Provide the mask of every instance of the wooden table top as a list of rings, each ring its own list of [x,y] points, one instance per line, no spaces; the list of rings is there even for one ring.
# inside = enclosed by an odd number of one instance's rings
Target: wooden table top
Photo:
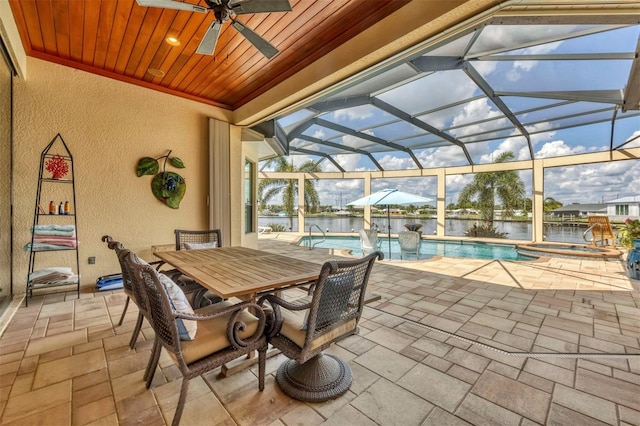
[[[254,298],[257,293],[264,291],[280,289],[284,287],[316,280],[319,276],[322,265],[272,253],[243,247],[222,247],[211,249],[168,251],[157,252],[153,254],[221,297],[226,299],[232,297]]]

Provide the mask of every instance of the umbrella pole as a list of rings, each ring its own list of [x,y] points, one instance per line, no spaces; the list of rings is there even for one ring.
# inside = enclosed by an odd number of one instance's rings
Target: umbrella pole
[[[391,239],[390,234],[391,236],[390,229],[391,231],[390,218],[390,211],[389,204],[387,204],[388,225],[388,240],[389,256],[389,260],[391,260]]]

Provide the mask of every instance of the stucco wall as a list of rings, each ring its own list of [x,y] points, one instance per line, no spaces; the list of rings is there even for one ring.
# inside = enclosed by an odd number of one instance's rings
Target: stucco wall
[[[148,260],[152,258],[150,246],[158,244],[172,244],[174,228],[198,229],[207,228],[208,116],[227,121],[227,111],[39,60],[28,58],[28,80],[17,78],[15,84],[15,161],[14,170],[15,192],[14,220],[15,244],[14,292],[20,293],[24,291],[29,256],[21,247],[29,240],[36,194],[40,152],[58,132],[62,135],[73,155],[75,168],[80,264],[83,286],[93,285],[98,276],[119,271],[115,256],[99,238],[107,233]],[[187,192],[178,210],[171,209],[155,199],[150,189],[152,176],[136,177],[135,170],[138,159],[145,156],[158,157],[170,150],[184,161],[186,168],[179,171],[187,182]],[[37,255],[39,259],[56,262],[56,252]],[[86,263],[89,256],[96,256],[96,265]],[[167,170],[178,171],[168,165]]]

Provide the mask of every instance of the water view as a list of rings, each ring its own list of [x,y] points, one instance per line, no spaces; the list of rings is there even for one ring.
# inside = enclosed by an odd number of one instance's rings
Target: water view
[[[317,225],[322,229],[329,232],[340,233],[357,232],[364,227],[364,219],[360,217],[311,217],[305,219],[305,233],[310,225]],[[566,226],[550,225],[545,227],[544,233],[546,241],[584,244],[583,234],[586,228],[578,226]],[[507,238],[519,240],[532,240],[532,224],[528,222],[495,221],[498,231],[507,233]],[[436,228],[436,219],[428,218],[420,219],[396,217],[391,217],[390,221],[391,227],[391,233],[396,233],[405,229],[403,224],[418,223],[423,225],[421,230],[424,235],[432,235]],[[464,236],[464,232],[474,224],[474,220],[446,219],[445,224],[445,232],[447,236]],[[265,216],[259,216],[258,226],[267,226],[271,224],[281,225],[288,229],[290,225],[289,217]],[[387,233],[387,217],[373,217],[372,222],[378,225],[381,233]],[[297,218],[293,218],[293,230],[298,231],[298,223]]]

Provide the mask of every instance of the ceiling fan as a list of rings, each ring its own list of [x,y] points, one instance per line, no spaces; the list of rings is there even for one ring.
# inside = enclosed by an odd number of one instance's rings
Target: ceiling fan
[[[266,57],[271,60],[279,51],[262,37],[241,23],[233,19],[230,15],[236,15],[269,12],[285,12],[293,10],[288,0],[204,0],[208,7],[171,0],[136,0],[139,6],[165,8],[198,12],[204,13],[214,11],[215,18],[202,39],[196,53],[208,55],[213,55],[222,26],[224,22],[231,20],[231,25]]]

